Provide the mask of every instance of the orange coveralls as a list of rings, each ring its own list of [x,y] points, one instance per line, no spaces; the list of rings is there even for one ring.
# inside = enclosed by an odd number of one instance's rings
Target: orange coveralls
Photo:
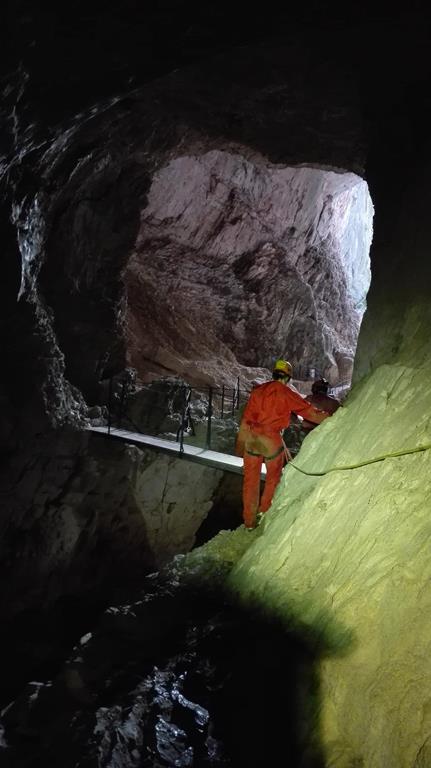
[[[251,393],[243,414],[236,443],[236,453],[244,457],[243,504],[243,517],[246,527],[253,527],[257,512],[265,512],[269,509],[275,489],[280,479],[285,458],[281,431],[289,426],[291,411],[316,424],[321,423],[328,415],[325,411],[316,409],[302,396],[279,381],[275,380],[256,387]],[[263,460],[266,466],[266,479],[263,493],[260,501],[260,474]]]

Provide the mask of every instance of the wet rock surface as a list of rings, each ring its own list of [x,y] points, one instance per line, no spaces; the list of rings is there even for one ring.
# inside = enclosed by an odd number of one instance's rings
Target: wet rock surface
[[[148,578],[140,596],[130,604],[108,608],[98,626],[83,636],[61,673],[54,680],[30,683],[19,698],[2,713],[3,740],[0,753],[4,765],[26,768],[38,761],[53,768],[79,765],[168,767],[205,766],[221,767],[260,766],[266,763],[313,767],[323,766],[316,731],[316,711],[301,707],[303,695],[314,690],[314,652],[295,637],[286,635],[279,627],[237,609],[223,592],[223,582],[233,563],[250,544],[251,536],[243,528],[232,535],[223,533],[211,544],[208,555],[196,551],[187,562],[177,558],[166,572]]]
[[[181,459],[138,449],[134,446],[108,442],[102,437],[75,432],[58,432],[29,442],[26,451],[9,459],[2,470],[3,510],[1,525],[1,601],[4,621],[9,630],[1,637],[3,693],[1,701],[20,686],[26,674],[38,675],[57,666],[64,652],[76,639],[78,628],[105,607],[108,599],[118,599],[137,586],[148,572],[166,562],[178,552],[186,552],[194,546],[196,536],[213,504],[224,473],[196,464],[185,465]]]

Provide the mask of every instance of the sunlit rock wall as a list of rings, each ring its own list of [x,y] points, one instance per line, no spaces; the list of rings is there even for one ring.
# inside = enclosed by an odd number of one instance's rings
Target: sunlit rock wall
[[[70,383],[92,404],[99,402],[99,381],[125,367],[124,323],[125,291],[120,277],[134,249],[155,173],[174,167],[179,158],[205,155],[214,151],[242,157],[252,170],[262,156],[278,168],[305,163],[362,174],[366,155],[362,117],[355,99],[351,75],[318,60],[313,41],[292,46],[268,44],[258,48],[235,48],[222,57],[208,58],[201,65],[178,69],[163,77],[147,80],[140,88],[117,92],[74,109],[69,93],[64,114],[57,98],[40,102],[33,117],[34,95],[29,74],[20,67],[7,85],[1,110],[8,151],[0,156],[0,232],[8,266],[1,285],[1,318],[5,368],[11,371],[6,399],[18,401],[13,421],[33,422],[38,414],[43,427],[78,421],[70,412],[83,410]],[[136,349],[140,365],[154,375],[180,373],[181,354],[164,343],[175,332],[179,343],[197,347],[186,357],[203,376],[210,360],[215,360],[219,381],[221,361],[234,379],[246,369],[219,332],[214,337],[206,312],[199,324],[201,347],[192,330],[186,338],[183,315],[176,329],[167,295],[165,308],[145,293],[140,298],[156,311],[150,312],[145,345]],[[244,346],[253,358],[252,325]],[[153,335],[153,314],[164,333]],[[306,296],[303,316],[310,316],[310,302]],[[239,178],[238,193],[251,191]],[[237,315],[223,325],[235,328]],[[249,274],[245,291],[252,287],[254,277]],[[187,244],[181,256],[194,255]],[[272,261],[284,253],[276,246]],[[226,230],[236,231],[230,216]],[[306,84],[301,70],[305,67],[308,74]],[[83,87],[72,75],[80,94]],[[15,301],[21,285],[20,303]],[[304,345],[298,341],[297,355]],[[145,362],[143,352],[152,353]],[[133,345],[135,328],[130,329]]]
[[[294,168],[275,166],[259,156],[249,159],[238,151],[213,150],[206,153],[179,155],[155,174],[142,215],[136,250],[125,273],[128,295],[128,326],[131,364],[144,375],[153,367],[176,372],[189,379],[197,376],[229,379],[241,372],[237,364],[270,367],[274,357],[284,354],[304,372],[314,366],[338,382],[353,359],[358,331],[370,280],[369,259],[373,209],[366,183],[355,175],[304,167]]]
[[[403,217],[393,208],[392,228],[385,239],[386,260],[383,267],[375,253],[377,268],[370,294],[370,307],[360,338],[357,383],[343,408],[306,438],[295,464],[310,472],[321,472],[333,467],[356,464],[397,451],[408,453],[354,469],[330,472],[323,477],[303,475],[291,467],[285,471],[263,531],[235,571],[231,586],[245,601],[259,604],[266,612],[281,616],[288,626],[293,626],[320,650],[321,737],[327,756],[327,765],[336,768],[415,768],[431,765],[431,612],[429,551],[431,536],[431,411],[430,270],[428,254],[431,240],[430,219],[423,214],[430,198],[422,172],[412,179]],[[382,206],[382,226],[391,220]]]

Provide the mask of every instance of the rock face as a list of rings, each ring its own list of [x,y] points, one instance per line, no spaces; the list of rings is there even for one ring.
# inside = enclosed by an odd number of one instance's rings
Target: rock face
[[[0,739],[0,752],[4,768],[29,768],[35,761],[53,768],[73,768],[77,762],[127,768],[134,766],[207,766],[225,768],[246,764],[256,768],[266,763],[277,765],[286,760],[297,766],[307,732],[296,705],[311,681],[306,670],[310,657],[283,633],[243,615],[236,606],[228,606],[217,590],[226,572],[250,544],[250,536],[241,528],[231,535],[221,532],[202,555],[199,549],[185,557],[177,557],[163,573],[150,575],[143,583],[143,592],[121,605],[108,607],[99,624],[83,635],[70,654],[66,666],[54,681],[29,683],[18,698],[2,714],[0,729],[5,728],[6,738]],[[238,728],[243,732],[255,715],[256,703],[263,700],[276,704],[261,712],[259,732],[244,741],[238,739]],[[269,660],[263,653],[256,660],[254,644],[272,647]],[[267,739],[268,729],[284,734],[282,739]],[[236,716],[233,721],[231,703],[235,702]],[[252,637],[255,642],[245,643],[244,638]]]
[[[145,452],[143,458],[140,450],[136,449],[136,457],[138,464],[138,470],[135,482],[135,499],[145,519],[150,548],[157,553],[156,562],[159,566],[178,553],[190,550],[194,544],[196,532],[206,517],[212,505],[212,497],[223,475],[220,471],[200,465],[190,465],[185,472],[184,462],[179,459],[163,456],[145,466]]]
[[[336,382],[349,373],[370,280],[369,261],[373,208],[365,182],[354,175],[309,168],[279,168],[258,157],[249,160],[238,152],[212,150],[203,154],[179,156],[157,172],[149,190],[147,207],[143,210],[136,248],[124,274],[128,295],[129,360],[142,376],[155,369],[179,372],[186,380],[234,381],[242,372],[237,362],[249,367],[262,365],[270,368],[274,358],[283,354],[304,374],[312,366]]]
[[[3,570],[2,604],[5,611],[16,612],[42,600],[51,607],[64,591],[75,595],[91,593],[95,601],[101,599],[109,582],[112,588],[121,590],[164,562],[178,552],[187,552],[193,545],[195,535],[212,505],[212,498],[223,476],[222,472],[194,464],[188,465],[186,474],[182,460],[120,444],[113,445],[102,439],[78,433],[57,433],[53,453],[53,437],[28,445],[28,454],[9,462],[6,468],[8,483],[4,498],[9,514],[4,516],[1,555]],[[32,586],[21,592],[20,585],[28,581]],[[11,581],[17,585],[15,594],[10,592],[9,585]],[[22,535],[29,524],[30,536]],[[28,517],[28,508],[32,508],[32,518]]]
[[[421,750],[425,749],[431,732],[428,685],[431,676],[429,636],[430,604],[427,585],[431,576],[428,557],[431,451],[427,451],[390,459],[355,470],[330,473],[324,479],[302,476],[292,468],[285,472],[279,492],[265,522],[264,534],[237,570],[235,584],[245,598],[257,600],[271,613],[283,615],[287,626],[296,625],[304,635],[314,637],[322,655],[320,667],[321,729],[328,765],[344,768],[357,764],[382,768],[389,765],[412,768]],[[383,365],[362,385],[358,385],[345,408],[307,438],[295,462],[308,471],[325,471],[328,467],[355,463],[390,452],[431,443],[431,434],[426,414],[431,406],[429,394],[419,384],[431,371],[430,363],[419,370],[399,365]],[[415,390],[415,406],[410,395]]]
[[[293,626],[320,651],[321,731],[328,765],[343,768],[359,765],[375,768],[416,768],[430,764],[431,715],[429,706],[431,605],[428,586],[431,574],[429,560],[431,477],[430,379],[431,375],[430,306],[426,295],[430,284],[429,223],[423,212],[426,184],[420,171],[411,182],[405,204],[412,217],[416,211],[414,235],[395,221],[390,237],[393,256],[393,267],[377,271],[371,292],[371,305],[380,309],[370,314],[360,343],[357,382],[342,409],[307,437],[295,463],[308,472],[324,472],[333,467],[366,463],[355,469],[330,472],[321,478],[301,474],[292,467],[286,470],[265,524],[264,534],[244,558],[234,574],[232,585],[245,601],[259,604],[268,614],[280,616],[287,625]],[[374,463],[366,461],[395,452],[406,453]],[[422,276],[421,286],[414,286],[412,271]]]

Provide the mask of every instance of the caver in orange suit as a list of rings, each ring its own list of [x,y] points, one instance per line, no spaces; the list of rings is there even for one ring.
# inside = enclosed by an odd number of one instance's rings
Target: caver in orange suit
[[[243,517],[246,527],[250,528],[254,526],[258,512],[266,512],[270,506],[275,489],[280,479],[284,462],[284,452],[281,431],[289,426],[291,411],[318,425],[328,414],[315,408],[306,400],[279,380],[275,380],[256,387],[252,392],[244,411],[236,443],[236,453],[244,458],[243,503]],[[260,474],[263,460],[266,466],[266,479],[263,493],[260,500]]]

